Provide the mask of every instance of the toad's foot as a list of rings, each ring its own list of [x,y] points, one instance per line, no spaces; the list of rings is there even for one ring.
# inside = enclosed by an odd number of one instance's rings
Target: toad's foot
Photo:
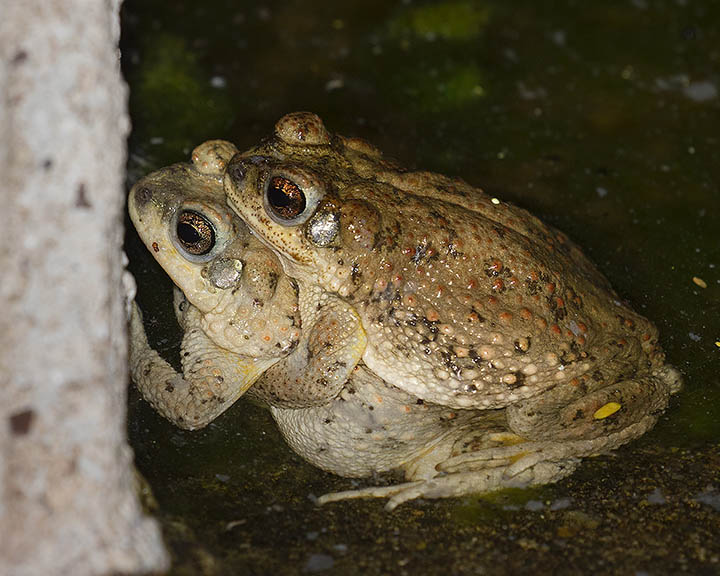
[[[418,498],[448,498],[489,492],[505,488],[523,488],[533,484],[544,483],[556,481],[571,473],[578,464],[577,460],[570,459],[557,462],[539,462],[532,466],[513,476],[506,476],[507,467],[501,466],[489,467],[482,470],[472,470],[442,474],[430,479],[413,481],[390,486],[374,487],[326,494],[317,499],[318,504],[358,498],[388,498],[385,509],[390,511],[405,502]]]

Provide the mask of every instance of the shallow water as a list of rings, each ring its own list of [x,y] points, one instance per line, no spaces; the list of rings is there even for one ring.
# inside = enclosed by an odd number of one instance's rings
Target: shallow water
[[[379,502],[350,502],[316,508],[309,495],[350,487],[351,482],[311,468],[286,448],[266,413],[242,401],[204,431],[191,433],[173,428],[132,393],[129,428],[139,468],[153,487],[178,574],[285,573],[311,572],[365,573],[516,573],[522,569],[635,573],[720,573],[720,130],[720,2],[634,0],[626,2],[380,2],[267,2],[126,0],[123,9],[123,65],[131,90],[130,180],[168,163],[185,160],[194,145],[210,137],[230,139],[242,149],[258,142],[287,111],[309,109],[319,114],[332,131],[366,138],[408,166],[458,175],[494,195],[523,206],[570,235],[598,265],[623,297],[658,324],[669,361],[684,372],[687,384],[653,432],[612,456],[587,460],[573,477],[551,487],[484,498],[410,503],[387,515]],[[127,243],[152,341],[171,356],[179,340],[170,309],[170,283],[130,230]]]

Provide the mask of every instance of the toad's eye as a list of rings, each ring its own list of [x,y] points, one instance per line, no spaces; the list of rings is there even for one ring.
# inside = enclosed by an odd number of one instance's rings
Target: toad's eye
[[[176,234],[178,242],[183,249],[192,256],[202,256],[207,254],[214,248],[216,241],[215,231],[210,221],[201,214],[190,210],[181,212],[178,218],[176,228]]]
[[[266,180],[264,186],[264,207],[267,214],[272,220],[281,225],[287,227],[297,226],[306,222],[312,216],[325,193],[325,188],[322,179],[309,170],[296,166],[283,166],[275,169]]]
[[[277,218],[284,221],[291,221],[299,217],[304,211],[307,204],[305,195],[301,188],[293,181],[282,176],[274,176],[269,180],[266,194],[267,204],[270,209]]]

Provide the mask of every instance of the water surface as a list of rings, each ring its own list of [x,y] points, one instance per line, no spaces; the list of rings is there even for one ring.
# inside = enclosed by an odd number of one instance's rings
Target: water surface
[[[311,496],[351,486],[351,482],[311,468],[284,445],[267,414],[242,400],[203,432],[188,433],[170,426],[132,394],[129,428],[139,466],[155,492],[177,574],[291,573],[513,573],[533,571],[714,574],[720,571],[720,158],[720,2],[635,0],[594,3],[563,0],[542,2],[276,1],[267,2],[126,0],[123,7],[123,66],[131,91],[130,179],[172,162],[185,161],[194,145],[208,138],[227,138],[243,149],[270,132],[277,118],[294,109],[317,112],[332,131],[366,138],[406,165],[459,176],[501,198],[523,206],[571,236],[609,278],[623,298],[657,323],[669,360],[685,374],[686,386],[651,433],[612,456],[589,459],[574,476],[552,487],[476,498],[410,503],[387,515],[379,502],[357,501],[316,508]],[[179,335],[170,311],[170,284],[131,230],[127,243],[152,341],[170,356],[176,353]]]

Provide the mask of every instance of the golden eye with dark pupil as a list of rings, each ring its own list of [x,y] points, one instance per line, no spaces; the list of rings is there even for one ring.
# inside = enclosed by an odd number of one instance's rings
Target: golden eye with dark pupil
[[[302,214],[306,207],[306,199],[302,189],[289,179],[279,176],[275,176],[269,181],[267,192],[267,200],[268,204],[275,214],[279,217],[286,220],[291,220]]]
[[[185,211],[179,216],[176,228],[177,237],[185,250],[192,255],[200,256],[209,253],[215,245],[215,232],[209,221],[199,213],[191,211]]]

